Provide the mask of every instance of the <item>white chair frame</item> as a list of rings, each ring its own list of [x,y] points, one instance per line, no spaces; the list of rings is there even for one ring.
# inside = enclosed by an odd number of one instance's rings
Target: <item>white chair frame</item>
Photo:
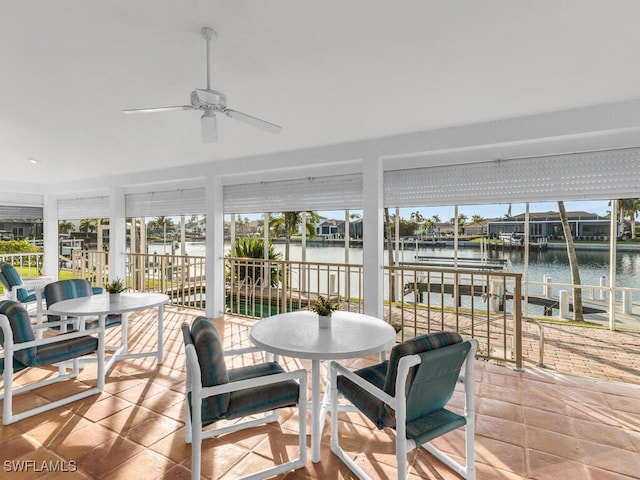
[[[42,323],[44,310],[43,305],[44,299],[43,294],[45,285],[48,283],[53,281],[53,276],[42,276],[37,279],[22,279],[23,285],[14,285],[8,293],[6,298],[20,303],[27,308],[35,304],[36,309],[35,313],[36,319],[36,324],[38,325]],[[36,297],[35,301],[24,303],[19,301],[17,297],[17,293],[19,289],[32,290]],[[38,330],[41,335],[42,331]],[[34,313],[30,312],[30,316]]]
[[[475,480],[475,444],[473,378],[473,362],[478,344],[475,339],[470,339],[472,346],[464,361],[465,367],[464,375],[459,378],[459,382],[464,385],[465,403],[463,415],[466,419],[465,436],[466,465],[461,465],[429,442],[422,445],[416,445],[414,441],[406,438],[406,386],[407,378],[411,368],[417,365],[421,362],[419,355],[408,355],[401,358],[398,364],[395,394],[394,398],[333,360],[330,364],[331,408],[331,434],[330,447],[334,454],[340,458],[360,480],[370,480],[370,478],[339,444],[338,417],[338,408],[342,411],[360,412],[355,406],[338,405],[339,393],[337,387],[337,374],[344,376],[388,405],[395,411],[396,423],[396,446],[397,480],[407,480],[407,454],[418,447],[422,447],[450,468],[467,480]]]
[[[185,441],[192,444],[192,466],[191,479],[200,479],[201,469],[201,444],[203,439],[219,436],[223,434],[277,421],[279,416],[278,410],[269,411],[255,418],[216,428],[203,431],[202,422],[201,401],[207,397],[274,383],[278,383],[287,380],[297,380],[299,384],[298,412],[299,420],[299,456],[292,460],[243,477],[238,480],[258,480],[295,470],[306,465],[306,455],[307,370],[301,369],[289,372],[233,382],[210,387],[202,387],[201,373],[194,345],[188,344],[186,348],[187,377],[185,403]],[[223,351],[225,357],[256,352],[263,352],[258,347],[247,348]],[[193,405],[193,411],[191,411],[188,396],[190,392]]]
[[[123,355],[128,353],[128,313],[126,312],[121,314],[121,321],[120,325],[121,331],[121,336],[120,345],[104,345],[105,352],[104,365],[105,372],[109,372],[118,360],[118,356]],[[78,329],[85,332],[91,332],[91,329],[87,330],[85,326],[87,322],[97,320],[101,321],[100,316],[92,316],[70,317],[66,315],[59,315],[60,320],[55,322],[44,322],[39,329],[43,330],[52,326],[56,326],[60,325],[61,332],[66,332],[71,324],[73,329]],[[83,359],[81,363],[92,363],[96,359]],[[117,325],[113,325],[108,328],[117,328]],[[108,329],[105,326],[104,330],[105,334]],[[109,356],[106,356],[106,352],[109,352]]]
[[[36,335],[36,340],[28,342],[14,343],[12,330],[7,315],[0,314],[0,327],[3,332],[5,341],[3,346],[5,363],[3,376],[4,384],[4,390],[0,396],[4,400],[3,409],[3,424],[6,425],[56,408],[86,397],[94,395],[103,391],[105,378],[104,361],[104,328],[99,326],[93,329],[63,333],[52,337],[40,338]],[[57,376],[37,382],[31,383],[13,390],[14,373],[13,368],[13,358],[16,351],[58,342],[64,340],[93,334],[97,334],[98,338],[97,361],[97,379],[96,386],[87,390],[17,414],[13,414],[13,396],[55,383],[77,377],[80,370],[80,357],[54,364],[58,366],[59,371]],[[54,326],[60,326],[61,322],[51,322],[43,325],[37,325],[33,329],[48,329]],[[41,368],[39,367],[26,367],[30,368]],[[72,369],[67,372],[68,367]]]

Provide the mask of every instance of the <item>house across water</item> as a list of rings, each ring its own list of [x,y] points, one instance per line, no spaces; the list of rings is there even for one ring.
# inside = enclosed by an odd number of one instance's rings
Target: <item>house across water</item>
[[[569,224],[574,237],[579,240],[608,240],[610,232],[610,219],[593,213],[578,211],[576,212],[567,212]],[[529,214],[529,226],[530,238],[534,239],[538,238],[559,239],[564,238],[561,220],[558,212],[548,211],[550,212],[534,212]],[[525,213],[513,216],[489,221],[487,225],[489,238],[506,238],[511,239],[514,233],[517,237],[524,234]],[[618,235],[622,234],[622,224],[618,223]]]

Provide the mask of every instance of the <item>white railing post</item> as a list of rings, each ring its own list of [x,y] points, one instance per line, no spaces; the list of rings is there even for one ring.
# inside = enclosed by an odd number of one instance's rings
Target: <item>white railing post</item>
[[[624,314],[632,314],[632,293],[631,291],[623,290],[622,293],[622,310]]]
[[[567,290],[559,290],[559,317],[563,319],[570,319],[569,314],[569,295]]]
[[[543,275],[543,283],[544,281],[543,290],[543,296],[548,299],[552,297],[552,279],[551,275],[547,274]]]
[[[605,300],[606,298],[606,294],[607,280],[605,276],[601,276],[599,282],[600,287],[599,292],[599,300]]]

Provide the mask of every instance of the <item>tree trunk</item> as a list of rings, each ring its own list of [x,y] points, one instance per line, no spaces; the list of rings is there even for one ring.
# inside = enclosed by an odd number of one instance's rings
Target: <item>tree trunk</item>
[[[384,209],[385,221],[385,228],[387,244],[388,260],[389,268],[394,266],[391,229],[389,210],[386,206]],[[389,269],[389,302],[393,304],[396,300],[395,287],[395,275],[393,274],[393,270]]]
[[[286,214],[285,215],[285,261],[289,261],[290,247],[290,239],[291,235],[290,228],[290,223],[288,218]]]
[[[577,285],[581,284],[579,269],[573,238],[570,228],[564,204],[562,201],[558,201],[558,206],[567,248],[568,255],[571,273],[571,278],[572,284]],[[573,321],[584,321],[582,301],[582,291],[580,287],[573,287]]]

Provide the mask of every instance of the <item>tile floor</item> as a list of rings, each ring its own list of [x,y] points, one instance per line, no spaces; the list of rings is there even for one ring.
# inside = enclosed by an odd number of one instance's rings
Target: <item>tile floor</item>
[[[168,308],[166,312],[165,364],[157,367],[151,358],[119,362],[110,373],[103,393],[8,426],[0,426],[0,478],[28,478],[171,479],[190,478],[191,449],[184,441],[183,407],[184,361],[180,325],[202,312]],[[476,447],[478,479],[523,479],[604,480],[640,478],[640,385],[562,374],[528,365],[524,372],[476,360]],[[295,455],[296,441],[295,410],[286,410],[278,423],[209,440],[203,443],[203,477],[231,479],[272,464],[273,460]],[[341,414],[345,446],[374,478],[395,478],[392,433],[373,429],[366,419],[356,414]],[[321,462],[283,476],[287,479],[348,479],[355,478],[328,449],[329,430],[328,424],[324,431]],[[82,373],[79,382],[57,384],[19,397],[17,409],[40,403],[91,383],[95,377],[95,366],[89,364]],[[411,455],[410,479],[445,479],[460,478],[423,451]],[[241,319],[228,317],[216,322],[224,332],[225,349],[248,343],[248,323]],[[146,329],[154,320],[149,313],[131,317],[130,343],[134,345],[153,345],[154,335]],[[461,429],[437,440],[438,447],[458,457],[463,450],[463,437]],[[287,368],[310,367],[302,360],[284,358]],[[377,360],[373,357],[345,363],[355,368]],[[632,358],[624,371],[637,371],[640,357]],[[592,350],[584,355],[584,362],[604,352]],[[36,375],[31,371],[20,377],[24,382]],[[454,405],[461,406],[461,395],[455,395]],[[571,363],[557,369],[571,372]]]

